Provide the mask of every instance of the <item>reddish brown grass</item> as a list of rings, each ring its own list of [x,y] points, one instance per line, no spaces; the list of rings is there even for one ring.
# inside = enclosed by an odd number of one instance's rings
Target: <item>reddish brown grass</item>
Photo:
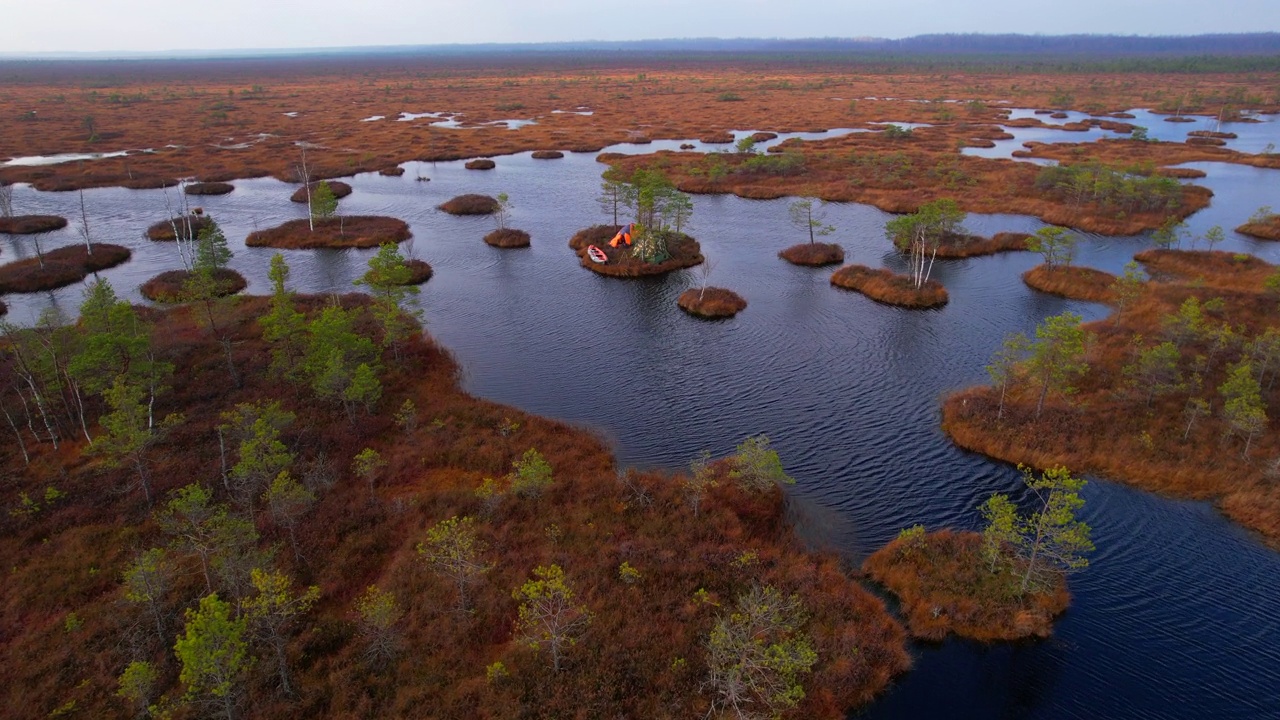
[[[619,472],[604,441],[580,429],[468,396],[457,387],[458,367],[425,336],[404,343],[400,364],[385,354],[384,396],[375,413],[352,422],[339,410],[272,376],[267,367],[270,353],[254,320],[269,308],[266,298],[245,297],[219,313],[244,384],[233,384],[223,366],[222,351],[187,305],[154,314],[158,354],[175,362],[172,391],[159,397],[156,413],[182,412],[186,419],[149,451],[152,473],[161,495],[192,481],[204,481],[223,502],[216,431],[220,413],[242,402],[277,399],[300,419],[283,434],[299,472],[322,451],[337,468],[336,480],[297,529],[304,560],[283,549],[273,561],[303,585],[320,587],[320,599],[286,644],[297,694],[289,699],[277,692],[271,659],[254,648],[258,661],[245,678],[246,717],[394,717],[419,715],[424,706],[440,717],[507,718],[535,709],[549,717],[694,717],[708,713],[704,643],[716,618],[752,583],[770,584],[802,599],[818,662],[804,678],[805,698],[788,716],[834,720],[877,695],[910,664],[901,627],[834,557],[802,550],[786,523],[782,492],[746,494],[722,471],[696,516],[680,490],[682,477],[653,472]],[[170,632],[158,644],[131,634],[139,609],[122,600],[119,579],[135,552],[166,540],[136,492],[121,492],[131,471],[104,467],[83,455],[85,443],[70,440],[56,453],[49,443],[35,445],[32,466],[25,469],[13,443],[0,443],[0,469],[15,480],[0,489],[0,503],[15,508],[19,491],[40,497],[51,483],[68,495],[32,517],[0,516],[0,553],[7,577],[0,589],[0,699],[14,716],[42,716],[73,698],[79,711],[93,717],[124,716],[114,680],[139,646],[142,656],[164,666],[155,690],[169,702],[182,694],[170,648],[185,609],[205,593],[198,568],[179,557],[183,572],[164,601]],[[552,673],[544,656],[511,641],[517,603],[510,596],[538,564],[562,566],[576,598],[594,613],[588,632],[567,654],[564,671]],[[415,548],[433,524],[454,515],[473,515],[492,568],[472,590],[472,613],[454,613],[454,586],[419,563]],[[396,594],[406,614],[400,625],[404,652],[385,668],[369,668],[351,618],[354,598],[373,582]],[[484,477],[500,478],[530,446],[539,449],[553,469],[555,481],[541,499],[506,498],[488,513],[473,493]],[[365,483],[348,472],[351,457],[363,447],[374,447],[387,462],[371,500]],[[399,430],[389,416],[407,399],[415,403],[420,421],[414,430]],[[289,543],[264,510],[257,517],[262,547]],[[490,683],[485,667],[501,661],[510,675]],[[301,309],[314,314],[328,299],[301,297]],[[633,584],[618,577],[623,561],[641,573]],[[71,609],[84,623],[72,633],[63,628]],[[368,299],[347,295],[342,302],[356,308]]]
[[[704,289],[690,289],[683,292],[678,298],[677,303],[680,308],[690,314],[707,319],[718,319],[732,317],[747,307],[746,300],[732,291],[723,288],[713,287],[708,287]]]
[[[936,106],[909,100],[973,95],[977,82],[983,96],[1005,98],[1028,108],[1046,103],[1055,92],[1068,92],[1098,111],[1144,104],[1149,87],[1160,87],[1170,98],[1193,92],[1219,98],[1276,84],[1277,73],[1125,75],[1123,82],[1098,85],[1096,72],[1040,74],[1023,70],[968,72],[924,72],[890,68],[868,73],[851,73],[841,59],[792,61],[624,56],[590,58],[520,60],[519,64],[472,59],[415,58],[293,61],[287,59],[230,64],[214,61],[34,65],[17,68],[4,79],[0,96],[0,157],[124,147],[155,147],[154,153],[51,166],[0,168],[0,180],[33,182],[40,189],[156,184],[191,175],[210,181],[269,175],[292,183],[299,158],[298,142],[309,142],[308,159],[314,177],[335,177],[376,170],[411,160],[453,160],[554,148],[589,151],[643,137],[679,139],[700,137],[731,127],[766,128],[778,132],[864,125],[873,120],[933,122],[954,140],[984,136],[1000,116],[998,107],[963,112],[957,120],[938,123]],[[432,121],[359,123],[371,113],[393,116],[405,107],[448,107],[462,113],[472,128],[464,131],[430,127]],[[574,99],[596,111],[590,116],[551,113],[565,105],[546,91],[547,82],[572,82]],[[510,117],[494,99],[525,106],[520,115],[538,120],[517,132],[479,124]],[[99,97],[80,89],[107,82],[125,100],[103,111]],[[97,115],[104,141],[89,144],[81,122],[87,114]],[[210,117],[210,100],[216,96],[228,105],[225,119]],[[855,110],[831,97],[893,97],[899,100],[859,100]],[[928,150],[935,160],[956,155],[952,143]],[[726,89],[748,99],[744,102],[717,102]],[[370,76],[398,88],[391,97]],[[35,121],[24,120],[25,109],[41,108]],[[285,107],[304,110],[298,117],[284,117]],[[1218,107],[1205,105],[1195,112],[1216,115]],[[1236,154],[1232,162],[1250,162],[1247,155]],[[242,94],[256,84],[263,92]],[[1188,148],[1199,153],[1222,148]]]
[[[185,302],[187,298],[186,286],[192,276],[192,272],[185,270],[175,270],[164,272],[144,282],[138,290],[146,298],[154,302],[165,303]],[[241,291],[247,287],[247,280],[236,271],[226,268],[220,268],[214,272],[216,295],[220,297],[232,295]]]
[[[1022,279],[1031,288],[1043,292],[1072,299],[1108,303],[1115,301],[1113,286],[1117,276],[1091,268],[1078,266],[1052,267],[1042,264],[1022,273]]]
[[[392,166],[390,167],[383,168],[378,171],[379,175],[390,177],[399,177],[405,175],[405,168],[398,166]]]
[[[504,248],[522,248],[530,246],[530,236],[528,232],[522,230],[511,228],[503,228],[492,231],[483,237],[485,243],[495,247]]]
[[[307,219],[292,220],[276,227],[250,233],[245,240],[246,245],[252,247],[270,247],[286,249],[345,248],[370,248],[389,242],[402,242],[412,237],[407,224],[403,220],[382,216],[342,216],[316,220],[312,231]]]
[[[0,233],[11,234],[35,234],[53,231],[66,227],[69,222],[64,218],[59,216],[43,215],[18,215],[20,216],[0,217]]]
[[[1134,258],[1143,264],[1148,272],[1157,280],[1187,281],[1196,285],[1227,290],[1236,290],[1253,293],[1264,292],[1266,280],[1275,272],[1275,266],[1253,255],[1214,251],[1178,250],[1152,248],[1137,253]]]
[[[564,153],[557,150],[539,150],[532,152],[531,157],[534,159],[560,159],[564,157]]]
[[[1167,177],[1181,179],[1194,179],[1206,177],[1207,173],[1205,171],[1193,168],[1177,167],[1164,167],[1156,169],[1156,174]]]
[[[1276,325],[1277,298],[1261,290],[1262,280],[1275,268],[1255,258],[1240,262],[1229,252],[1147,250],[1137,256],[1152,269],[1154,278],[1140,298],[1120,312],[1087,327],[1095,336],[1089,347],[1090,371],[1076,383],[1077,391],[1069,400],[1051,394],[1039,419],[1034,413],[1039,387],[1033,381],[1019,382],[1009,389],[1003,420],[996,421],[999,392],[991,387],[970,388],[949,396],[943,404],[943,428],[957,445],[995,458],[1040,467],[1065,465],[1076,471],[1097,473],[1147,489],[1185,497],[1219,500],[1227,516],[1262,534],[1266,541],[1280,548],[1280,485],[1267,478],[1267,465],[1280,455],[1280,438],[1269,429],[1255,437],[1247,457],[1242,455],[1244,440],[1230,436],[1220,414],[1224,403],[1218,389],[1226,377],[1226,367],[1241,351],[1238,342],[1224,352],[1205,337],[1184,342],[1181,348],[1183,374],[1189,377],[1201,357],[1212,358],[1207,368],[1195,370],[1201,382],[1148,401],[1145,385],[1128,382],[1124,368],[1135,360],[1134,338],[1140,335],[1148,347],[1166,338],[1163,322],[1191,295],[1204,302],[1221,297],[1225,309],[1209,315],[1212,323],[1226,322],[1248,338]],[[1184,411],[1191,397],[1209,402],[1212,412],[1189,425]],[[1280,407],[1280,384],[1263,387],[1262,399],[1273,424],[1275,408]]]
[[[145,234],[148,239],[155,241],[175,241],[179,236],[184,240],[188,240],[198,236],[201,231],[212,225],[213,220],[210,216],[193,214],[186,216],[179,216],[172,219],[159,221],[148,227]]]
[[[842,263],[845,257],[843,248],[839,244],[811,242],[798,244],[787,248],[778,253],[779,257],[793,264],[805,266],[822,266]]]
[[[453,198],[438,206],[440,210],[453,215],[482,215],[491,214],[498,209],[498,201],[494,198],[486,195],[476,194],[465,194]]]
[[[326,182],[336,199],[341,199],[349,196],[352,192],[352,186],[342,181],[328,180]],[[297,203],[307,203],[309,195],[307,185],[303,185],[293,192],[290,197],[291,201]],[[317,181],[310,184],[310,193],[314,194],[316,185],[321,181]]]
[[[78,244],[60,248],[44,253],[42,267],[39,258],[30,258],[0,265],[0,293],[31,293],[63,287],[80,281],[92,273],[122,264],[132,256],[127,248],[113,244],[95,243],[91,255],[85,245]]]
[[[700,138],[701,142],[708,144],[728,144],[734,142],[734,135],[728,131],[717,131]]]
[[[830,201],[868,203],[892,213],[915,212],[922,204],[939,199],[953,199],[968,212],[1028,214],[1050,223],[1109,235],[1126,235],[1160,227],[1168,218],[1167,210],[1123,213],[1092,203],[1074,204],[1036,188],[1035,181],[1040,169],[1034,165],[955,154],[956,143],[968,141],[971,131],[950,126],[916,128],[908,140],[891,139],[878,132],[853,134],[808,142],[789,141],[770,148],[770,154],[798,158],[785,165],[762,165],[760,157],[742,153],[705,154],[662,151],[646,155],[602,154],[597,158],[619,169],[624,175],[642,167],[659,167],[685,192],[706,194],[729,193],[752,199],[771,199],[804,194]],[[1204,187],[1186,185],[1173,215],[1183,218],[1208,205],[1212,193]]]
[[[204,195],[223,195],[228,194],[234,190],[234,185],[226,182],[197,182],[188,184],[184,188],[184,192],[189,195],[203,196]]]
[[[830,281],[835,286],[861,293],[878,302],[914,309],[936,308],[945,305],[949,299],[945,288],[935,280],[929,280],[918,290],[909,276],[896,274],[884,268],[876,269],[856,264],[842,267],[833,274]]]
[[[998,254],[1004,252],[1027,251],[1026,241],[1031,236],[1025,233],[1001,232],[990,238],[972,235],[954,234],[946,236],[939,245],[937,254],[937,258],[957,259]]]
[[[918,543],[896,539],[866,558],[862,570],[897,596],[910,633],[919,638],[941,642],[950,633],[981,641],[1014,640],[1029,637],[1051,636],[1053,619],[1067,609],[1070,600],[1065,581],[1059,576],[1053,590],[1033,592],[1021,597],[1016,592],[1016,579],[1007,572],[992,574],[982,555],[982,537],[978,533],[944,530],[926,534]]]
[[[492,159],[484,158],[480,158],[466,162],[464,167],[469,170],[488,170],[496,168],[496,163]]]

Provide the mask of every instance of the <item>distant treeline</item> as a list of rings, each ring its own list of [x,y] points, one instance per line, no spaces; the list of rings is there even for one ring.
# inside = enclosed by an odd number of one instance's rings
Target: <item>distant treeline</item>
[[[861,72],[928,71],[960,67],[970,71],[1046,73],[1097,72],[1171,72],[1182,73],[1280,71],[1280,32],[1183,36],[933,34],[907,38],[721,39],[713,38],[545,43],[400,46],[263,50],[193,51],[178,53],[91,53],[26,56],[0,54],[0,81],[20,82],[66,75],[96,74],[104,66],[124,64],[116,70],[145,75],[163,75],[185,67],[215,74],[240,75],[251,67],[254,72],[357,71],[392,68],[407,69],[427,63],[446,73],[450,68],[545,67],[599,68],[649,65],[754,64],[855,67]]]

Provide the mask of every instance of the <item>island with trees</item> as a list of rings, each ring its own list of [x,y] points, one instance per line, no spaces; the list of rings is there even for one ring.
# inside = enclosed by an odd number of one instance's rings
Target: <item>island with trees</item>
[[[614,224],[593,226],[579,231],[569,240],[569,247],[577,252],[582,266],[600,274],[613,277],[644,277],[661,275],[701,264],[704,260],[699,243],[681,230],[692,216],[693,206],[691,198],[678,190],[661,170],[640,168],[627,176],[612,169],[605,172],[598,201],[602,210],[613,217]],[[629,213],[635,219],[631,226],[631,242],[612,245],[610,240],[626,226],[618,223],[620,213]],[[589,257],[588,248],[594,245],[606,256],[605,262],[596,262]]]
[[[1149,280],[1134,262],[1109,287],[1112,315],[1103,321],[1083,325],[1080,316],[1069,312],[1046,319],[1031,336],[1010,334],[987,367],[994,384],[954,393],[943,404],[943,427],[958,445],[1000,459],[1042,467],[1064,465],[1178,496],[1215,500],[1227,516],[1255,531],[1272,544],[1280,543],[1280,494],[1274,481],[1280,446],[1268,428],[1280,405],[1276,376],[1280,371],[1280,325],[1275,320],[1280,303],[1280,270],[1253,256],[1214,251],[1156,248],[1136,255],[1150,276]]]

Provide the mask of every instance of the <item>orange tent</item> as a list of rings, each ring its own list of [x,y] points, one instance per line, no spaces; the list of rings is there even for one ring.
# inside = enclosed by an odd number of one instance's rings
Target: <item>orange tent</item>
[[[610,242],[610,246],[615,248],[619,246],[619,243],[624,243],[629,247],[632,243],[632,234],[634,223],[632,223],[620,229]]]

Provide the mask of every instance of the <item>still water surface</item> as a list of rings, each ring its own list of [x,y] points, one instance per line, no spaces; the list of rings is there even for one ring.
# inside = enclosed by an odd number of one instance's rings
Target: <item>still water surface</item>
[[[1017,471],[954,448],[938,429],[940,396],[986,379],[982,368],[1008,331],[1031,331],[1042,318],[1070,309],[1097,320],[1106,308],[1035,293],[1018,279],[1039,257],[1028,253],[938,263],[935,274],[950,290],[951,303],[939,311],[917,312],[888,307],[829,286],[830,271],[797,268],[775,258],[777,250],[804,239],[787,221],[787,200],[755,201],[728,196],[698,196],[691,231],[715,265],[710,281],[743,294],[750,306],[735,319],[710,324],[687,317],[674,305],[678,293],[698,282],[695,270],[643,282],[603,278],[580,268],[565,242],[576,229],[608,220],[594,202],[602,166],[588,153],[542,162],[523,154],[498,158],[494,172],[466,171],[460,163],[409,163],[402,178],[358,175],[341,207],[345,214],[388,214],[409,221],[415,237],[404,247],[436,268],[421,296],[429,330],[460,360],[468,392],[591,428],[613,442],[621,464],[678,468],[704,448],[725,455],[747,434],[768,433],[797,483],[794,493],[823,527],[815,529],[855,562],[912,524],[977,528],[977,505],[994,491],[1021,495]],[[1075,602],[1049,641],[985,646],[961,641],[917,646],[915,667],[859,718],[1280,718],[1280,556],[1221,518],[1209,504],[1165,499],[1096,477],[1086,489],[1085,519],[1093,526],[1098,549],[1088,570],[1071,579]],[[166,216],[161,192],[102,188],[84,192],[96,239],[131,246],[135,259],[101,275],[134,301],[141,281],[178,264],[173,246],[144,240],[145,226]],[[199,201],[223,226],[237,253],[231,264],[249,279],[248,293],[266,293],[269,250],[243,247],[247,232],[304,215],[304,208],[287,201],[292,187],[271,179],[237,181],[233,194]],[[1215,201],[1188,222],[1195,235],[1214,225],[1235,227],[1262,204],[1280,206],[1274,171],[1202,162]],[[482,244],[491,219],[453,217],[433,209],[443,200],[467,192],[510,194],[513,226],[531,232],[532,248],[503,251]],[[902,267],[882,235],[887,213],[855,203],[827,207],[850,262]],[[303,292],[348,291],[373,251],[286,251],[293,288]],[[1116,273],[1148,240],[1086,236],[1078,262]],[[50,293],[6,297],[12,322],[28,323],[50,305],[74,314],[82,289],[73,287]],[[78,215],[77,197],[18,188],[15,199],[19,212]],[[1042,223],[1023,216],[970,216],[967,227],[980,233],[1035,230]],[[1223,247],[1280,262],[1280,248],[1228,232]],[[0,260],[31,255],[30,239],[0,236]],[[44,237],[46,248],[77,242],[74,227]],[[680,144],[668,141],[607,150],[639,153]]]

